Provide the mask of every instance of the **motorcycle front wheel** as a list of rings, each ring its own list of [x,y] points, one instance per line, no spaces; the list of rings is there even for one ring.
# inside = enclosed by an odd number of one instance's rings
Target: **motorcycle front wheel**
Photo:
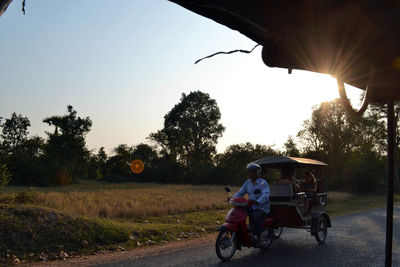
[[[216,253],[218,257],[221,261],[229,261],[234,255],[236,251],[237,247],[237,237],[235,233],[235,232],[227,230],[222,230],[218,235],[216,242]]]

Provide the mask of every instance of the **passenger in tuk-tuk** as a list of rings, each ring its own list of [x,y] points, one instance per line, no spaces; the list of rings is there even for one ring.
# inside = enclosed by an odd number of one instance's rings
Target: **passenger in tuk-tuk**
[[[305,177],[305,181],[300,185],[300,189],[305,192],[306,196],[305,201],[305,214],[310,214],[312,206],[312,201],[314,198],[317,191],[317,184],[316,179],[312,172],[310,171],[306,173]]]
[[[300,189],[300,186],[298,182],[299,181],[295,181],[294,176],[294,169],[292,168],[282,168],[281,171],[281,179],[277,182],[280,184],[291,184],[291,185],[293,192],[294,193]]]

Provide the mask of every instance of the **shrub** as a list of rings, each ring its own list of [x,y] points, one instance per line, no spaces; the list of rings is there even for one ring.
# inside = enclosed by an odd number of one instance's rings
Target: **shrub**
[[[72,173],[70,168],[62,166],[59,162],[49,160],[45,158],[35,167],[34,171],[37,178],[37,184],[40,186],[64,185],[68,185],[73,182],[73,178]]]
[[[20,259],[30,260],[51,259],[55,259],[60,258],[61,251],[71,254],[81,251],[89,252],[99,250],[104,246],[108,246],[128,241],[130,234],[127,229],[117,224],[97,219],[91,219],[80,217],[73,217],[57,212],[45,209],[25,207],[8,207],[0,206],[0,266],[11,266],[12,257],[6,255],[14,255]]]
[[[15,202],[19,204],[32,203],[36,201],[38,197],[38,193],[33,188],[29,188],[29,189],[24,190],[17,193],[15,197]]]
[[[68,185],[72,183],[72,178],[70,174],[66,169],[60,168],[55,174],[55,180],[56,184],[61,185]]]
[[[353,153],[349,158],[347,162],[347,166],[342,172],[343,179],[344,189],[359,193],[370,193],[382,191],[383,186],[385,181],[385,162],[380,160],[372,153],[367,154],[363,154]]]
[[[9,172],[7,167],[6,164],[1,164],[0,167],[0,188],[1,188],[7,185],[11,180],[11,173]]]

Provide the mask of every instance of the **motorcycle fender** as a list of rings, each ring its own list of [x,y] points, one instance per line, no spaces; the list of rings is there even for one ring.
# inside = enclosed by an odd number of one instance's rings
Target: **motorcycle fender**
[[[218,227],[217,230],[219,232],[226,230],[226,227],[223,225],[222,225]]]
[[[272,225],[275,221],[275,219],[273,218],[267,218],[263,223],[262,225],[265,229],[266,228]]]
[[[311,220],[311,233],[314,234],[316,233],[317,229],[318,220],[320,216],[325,216],[327,220],[327,227],[332,227],[331,221],[329,216],[326,212],[322,211],[314,214]]]
[[[238,224],[224,223],[222,226],[218,227],[217,231],[229,230],[234,232],[238,232]]]

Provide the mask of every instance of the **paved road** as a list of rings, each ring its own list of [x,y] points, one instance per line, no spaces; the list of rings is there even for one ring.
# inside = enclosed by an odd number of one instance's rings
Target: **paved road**
[[[103,267],[148,266],[270,266],[353,266],[384,266],[385,234],[385,208],[336,218],[332,220],[333,228],[329,228],[327,242],[323,245],[318,245],[314,237],[300,229],[285,229],[280,239],[274,241],[269,251],[263,252],[257,249],[245,249],[237,252],[231,262],[221,263],[215,254],[214,243],[210,243],[194,246],[179,250],[164,252],[139,258],[108,264],[96,265]],[[400,207],[395,207],[394,234],[393,266],[400,266]]]

